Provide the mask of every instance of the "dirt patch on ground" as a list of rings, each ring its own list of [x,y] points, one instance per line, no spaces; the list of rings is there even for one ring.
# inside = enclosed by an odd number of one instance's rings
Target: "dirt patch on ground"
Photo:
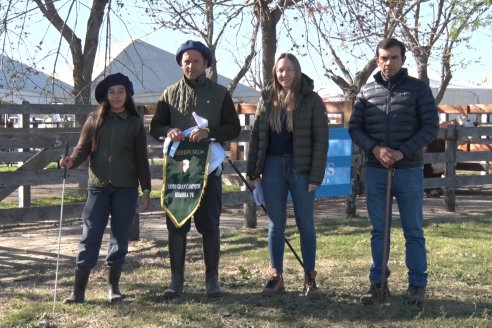
[[[25,266],[37,265],[41,270],[54,269],[58,252],[58,236],[59,230],[57,222],[44,222],[46,223],[27,224],[12,226],[0,226],[0,284],[4,285],[16,280],[16,271]],[[457,191],[456,212],[447,212],[442,198],[425,198],[424,214],[426,219],[435,219],[452,220],[456,218],[475,216],[492,216],[492,185],[472,188]],[[60,264],[68,266],[73,265],[74,259],[77,252],[77,244],[81,231],[81,224],[80,219],[66,219],[62,228],[60,248]],[[165,222],[162,218],[162,212],[145,213],[140,216],[140,239],[166,241],[167,232]],[[345,217],[345,198],[323,198],[316,201],[316,214],[317,220]],[[244,227],[244,222],[241,205],[225,207],[221,220],[221,229],[238,229]],[[357,202],[357,213],[359,217],[367,217],[364,197],[358,197]],[[258,209],[258,228],[267,228],[267,220],[262,211]],[[104,258],[107,250],[108,234],[106,232],[100,257]],[[39,187],[39,191],[51,196],[57,191],[47,187]],[[397,205],[393,207],[393,217],[398,218]],[[290,218],[287,224],[295,224],[294,219]],[[78,186],[68,186],[68,190]]]

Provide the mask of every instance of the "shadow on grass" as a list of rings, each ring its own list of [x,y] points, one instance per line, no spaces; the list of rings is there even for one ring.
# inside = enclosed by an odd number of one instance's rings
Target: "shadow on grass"
[[[94,300],[89,297],[85,306],[104,309],[110,307],[120,314],[127,314],[135,309],[143,316],[155,317],[157,312],[164,317],[168,313],[176,313],[190,320],[205,320],[204,325],[219,317],[226,317],[237,322],[274,322],[280,326],[299,325],[313,320],[337,326],[344,326],[347,321],[366,326],[424,319],[454,318],[464,320],[471,318],[486,320],[492,304],[487,296],[480,297],[480,301],[474,303],[446,298],[430,298],[423,309],[407,305],[403,294],[394,292],[388,304],[364,306],[359,303],[360,288],[354,284],[341,286],[339,281],[334,283],[332,289],[325,289],[322,297],[317,300],[308,300],[297,291],[291,291],[279,296],[268,298],[260,296],[261,284],[257,276],[237,277],[230,273],[220,272],[224,296],[216,300],[208,300],[202,287],[196,286],[203,283],[203,276],[195,275],[185,287],[185,293],[179,298],[170,302],[163,299],[162,294],[169,279],[169,266],[167,241],[154,240],[133,244],[137,247],[128,255],[124,270],[125,283],[122,287],[123,291],[130,290],[127,299],[115,306],[111,306],[103,297],[106,291],[103,253],[89,285],[89,289],[95,289],[100,298]],[[19,250],[13,247],[0,246],[0,279],[16,277],[8,286],[26,286],[30,288],[5,288],[2,292],[8,292],[8,299],[17,298],[31,302],[43,301],[49,290],[43,295],[35,291],[36,285],[52,283],[56,253],[35,251],[31,254],[18,254]],[[224,260],[244,256],[250,251],[267,248],[267,228],[252,230],[224,231],[222,237]],[[344,236],[359,235],[364,238],[369,238],[370,224],[367,219],[330,219],[317,222],[318,234],[329,239],[331,235]],[[187,269],[197,268],[189,265],[199,260],[200,271],[204,269],[201,252],[202,236],[191,232],[188,237]],[[491,219],[465,218],[461,220],[440,218],[426,221],[427,229],[453,222],[459,228],[461,223],[472,222],[477,225],[471,232],[490,225]],[[73,277],[73,259],[64,256],[59,279],[64,280],[59,286],[66,286],[59,295],[67,293]],[[288,226],[286,233],[287,239],[299,239],[296,226]],[[399,220],[394,220],[394,228],[401,230]],[[17,257],[30,264],[15,263]],[[329,281],[322,285],[331,286]]]
[[[0,287],[3,279],[9,279],[21,283],[25,281],[30,282],[43,283],[54,278],[50,274],[50,270],[54,270],[57,256],[55,252],[36,250],[25,251],[14,247],[0,246]],[[267,248],[267,228],[243,229],[236,231],[227,230],[222,233],[221,243],[228,247],[222,247],[221,254],[228,256],[242,256],[245,252]],[[137,250],[131,252],[126,258],[125,271],[130,273],[144,265],[149,261],[161,259],[163,269],[168,269],[168,251],[167,240],[152,240],[141,244]],[[351,219],[328,219],[317,222],[317,236],[331,236],[335,233],[339,236],[363,235],[370,239],[370,223],[367,219],[353,218]],[[424,224],[426,229],[439,229],[447,223],[472,223],[477,227],[472,229],[478,233],[469,233],[469,238],[477,238],[492,222],[492,218],[479,218],[474,217],[461,219],[451,218],[436,218],[425,220]],[[195,232],[188,234],[187,262],[201,261],[202,255],[202,236]],[[60,258],[60,271],[73,273],[73,257],[62,254]],[[298,240],[299,236],[296,226],[291,225],[286,228],[286,239],[296,241],[293,245],[299,255]],[[457,229],[441,233],[445,236],[464,238],[462,231]],[[98,267],[103,266],[105,254],[101,252],[99,258]],[[401,229],[400,220],[393,220],[393,229]],[[286,246],[286,253],[290,251]]]
[[[207,308],[211,313],[225,315],[232,318],[239,317],[243,320],[254,322],[274,322],[278,325],[305,322],[314,319],[331,324],[343,323],[348,321],[369,324],[411,321],[417,318],[424,319],[450,318],[461,319],[475,318],[485,319],[492,306],[490,302],[469,303],[447,299],[429,299],[423,308],[407,305],[405,295],[398,294],[391,297],[388,303],[384,304],[367,306],[359,303],[357,295],[338,297],[332,292],[325,291],[319,299],[307,299],[299,293],[290,291],[283,294],[271,297],[264,297],[257,293],[244,292],[236,293],[232,291],[225,290],[219,299],[208,299],[204,293],[190,292],[186,291],[179,297],[173,300],[165,300],[160,293],[162,289],[152,288],[139,295],[130,296],[125,302],[130,302],[137,299],[143,310],[148,306],[152,308],[162,306],[168,311],[178,310],[184,306],[193,308],[193,305],[207,305]]]

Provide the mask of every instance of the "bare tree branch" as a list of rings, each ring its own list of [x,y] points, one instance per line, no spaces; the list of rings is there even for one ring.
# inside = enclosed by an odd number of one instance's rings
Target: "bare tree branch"
[[[74,69],[73,74],[75,103],[90,103],[90,88],[93,69],[98,43],[99,32],[103,21],[104,10],[109,0],[94,0],[92,5],[87,23],[87,30],[86,30],[84,47],[82,49],[82,41],[69,26],[66,25],[64,20],[60,16],[58,11],[54,5],[54,0],[48,0],[44,1],[38,0],[33,0],[44,15],[59,32],[68,44],[71,52]]]
[[[413,55],[417,64],[418,77],[429,84],[430,80],[428,74],[428,66],[433,53],[440,53],[437,57],[441,59],[441,75],[439,91],[436,96],[436,102],[438,103],[442,100],[444,93],[452,78],[452,61],[454,49],[459,42],[466,39],[466,33],[473,30],[475,27],[480,25],[479,19],[482,18],[486,21],[490,19],[491,15],[490,9],[491,1],[481,1],[471,0],[467,1],[455,0],[440,0],[432,1],[416,1],[416,3],[408,6],[407,13],[413,13],[414,18],[412,26],[404,15],[399,20],[399,25],[402,31],[402,35]],[[433,7],[437,9],[431,18],[426,17],[426,21],[423,20],[423,12],[432,12]],[[423,8],[424,4],[428,7]]]
[[[237,18],[248,8],[251,6],[250,2],[239,3],[231,0],[194,0],[184,3],[172,0],[150,1],[148,0],[149,10],[162,28],[178,29],[183,32],[192,34],[198,36],[210,48],[215,59],[215,55],[220,43],[224,38],[227,32],[232,30],[232,25],[237,22]],[[240,70],[232,80],[229,87],[233,92],[239,80],[247,73],[243,69],[249,69],[254,51],[252,56],[251,52],[247,54]],[[215,60],[208,71],[209,76],[212,80],[217,81],[217,63]],[[256,42],[256,39],[249,41]],[[252,48],[255,49],[254,43]]]

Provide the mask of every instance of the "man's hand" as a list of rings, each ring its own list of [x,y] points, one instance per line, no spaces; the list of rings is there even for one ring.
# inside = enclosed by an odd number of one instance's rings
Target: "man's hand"
[[[209,137],[209,130],[206,128],[195,127],[192,131],[189,138],[191,142],[199,142]]]
[[[394,150],[388,147],[387,147],[378,146],[374,147],[372,151],[375,156],[378,160],[385,168],[389,168],[391,166],[396,162],[403,159],[404,157],[403,153],[402,152],[398,150]]]
[[[172,128],[174,129],[170,129],[167,134],[167,137],[171,139],[171,141],[183,141],[184,139],[184,137],[182,131],[178,128]]]

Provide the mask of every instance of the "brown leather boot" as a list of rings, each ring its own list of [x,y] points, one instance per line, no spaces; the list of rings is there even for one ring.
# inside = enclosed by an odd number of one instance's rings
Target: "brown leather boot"
[[[319,298],[321,294],[321,293],[317,286],[315,281],[317,274],[317,272],[313,270],[314,271],[308,272],[310,273],[305,273],[304,288],[303,292],[304,296],[308,297],[309,298]]]
[[[409,304],[415,305],[422,308],[425,303],[425,287],[410,285],[409,285],[407,293],[408,301]]]
[[[387,302],[388,298],[390,295],[389,287],[387,281],[384,285],[384,287],[382,291],[381,288],[381,283],[371,283],[371,285],[369,291],[365,294],[361,296],[360,301],[362,304],[367,305],[378,304]]]
[[[282,274],[278,272],[274,269],[273,268],[271,277],[270,277],[262,291],[262,296],[271,296],[281,294],[285,292],[285,290],[283,278]]]

